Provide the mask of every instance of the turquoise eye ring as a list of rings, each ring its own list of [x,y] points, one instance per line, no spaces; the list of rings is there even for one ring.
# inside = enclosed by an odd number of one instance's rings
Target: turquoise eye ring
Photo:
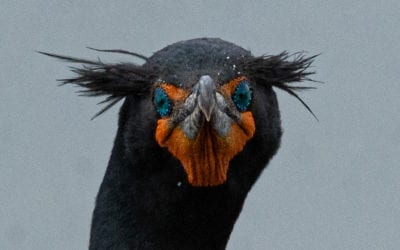
[[[165,117],[169,115],[171,113],[172,107],[171,101],[164,89],[160,88],[162,87],[157,87],[154,91],[153,98],[153,102],[157,112],[161,117]]]
[[[249,107],[251,103],[252,99],[252,91],[250,87],[248,81],[244,80],[237,85],[235,90],[232,96],[232,99],[237,109],[241,112],[242,112],[246,111]]]

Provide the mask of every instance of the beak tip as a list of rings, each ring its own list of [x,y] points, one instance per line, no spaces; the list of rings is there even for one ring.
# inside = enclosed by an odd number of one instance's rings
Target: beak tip
[[[211,108],[206,108],[201,105],[200,104],[200,108],[201,112],[208,123],[211,119],[211,116],[213,111],[213,107]]]

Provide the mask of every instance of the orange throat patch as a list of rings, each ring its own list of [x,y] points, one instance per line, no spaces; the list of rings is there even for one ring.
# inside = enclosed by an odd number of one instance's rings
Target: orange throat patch
[[[169,128],[167,119],[159,119],[157,124],[156,133],[156,140],[160,146],[167,147],[170,153],[180,160],[187,175],[188,181],[192,186],[214,186],[222,184],[227,180],[227,176],[230,160],[243,149],[247,141],[253,137],[255,130],[255,124],[251,112],[245,112],[241,114],[241,121],[240,125],[233,123],[228,134],[222,138],[211,126],[210,123],[205,123],[194,139],[189,139],[179,127],[173,128]]]

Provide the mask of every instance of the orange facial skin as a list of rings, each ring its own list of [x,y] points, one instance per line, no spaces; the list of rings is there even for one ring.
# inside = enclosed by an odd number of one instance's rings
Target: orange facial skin
[[[226,84],[222,85],[219,89],[222,94],[226,97],[228,97],[232,95],[235,90],[237,86],[241,81],[246,80],[246,77],[242,76],[243,77],[239,77],[232,80]]]
[[[228,134],[222,137],[212,126],[210,122],[205,122],[194,139],[189,139],[179,125],[175,127],[171,127],[168,118],[162,118],[158,120],[155,135],[155,139],[161,147],[166,147],[172,155],[179,159],[188,177],[188,181],[191,185],[200,187],[221,185],[226,181],[230,160],[242,150],[248,140],[253,137],[255,130],[255,124],[251,111],[240,112],[240,122],[232,122]],[[219,92],[227,98],[230,98],[238,83],[246,78],[242,77],[235,79],[219,88]],[[177,92],[170,95],[169,89],[164,89],[173,101]],[[181,93],[176,100],[180,100],[188,96]],[[172,86],[178,90],[180,89]]]
[[[177,87],[171,84],[161,83],[156,85],[160,87],[161,87],[165,90],[168,95],[169,98],[174,102],[184,101],[188,95],[188,94],[184,89],[180,88]]]

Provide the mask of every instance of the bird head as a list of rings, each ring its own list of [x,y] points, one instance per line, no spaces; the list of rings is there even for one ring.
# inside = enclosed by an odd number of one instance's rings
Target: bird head
[[[236,64],[242,59],[249,56],[249,52],[232,44],[217,40],[210,46],[209,40],[193,40],[189,42],[176,43],[156,53],[148,60],[147,64],[156,64],[161,70],[161,74],[153,86],[152,91],[153,104],[158,116],[155,138],[159,146],[167,148],[169,152],[179,160],[187,175],[188,182],[194,186],[213,186],[221,184],[226,181],[229,164],[232,158],[242,150],[248,140],[252,138],[255,132],[255,122],[251,110],[253,96],[251,82],[240,71]]]
[[[166,47],[148,58],[135,54],[145,59],[144,65],[128,64],[108,64],[45,53],[45,54],[72,62],[83,63],[86,67],[73,69],[79,77],[62,80],[66,83],[77,84],[86,88],[84,95],[109,95],[105,101],[110,103],[102,112],[123,98],[129,96],[135,99],[144,98],[152,103],[142,115],[149,116],[154,125],[153,137],[158,146],[167,150],[169,154],[178,159],[187,176],[187,181],[193,186],[201,187],[221,185],[227,181],[229,169],[234,158],[241,157],[251,163],[250,157],[266,159],[258,164],[265,165],[279,147],[281,132],[278,104],[272,87],[280,88],[297,98],[312,113],[308,106],[298,97],[294,90],[308,88],[290,85],[291,83],[305,81],[312,72],[306,71],[315,57],[306,57],[302,54],[289,55],[285,52],[275,56],[265,56],[255,57],[248,51],[234,44],[219,39],[201,38],[176,43]],[[252,147],[253,155],[244,153],[247,147]],[[107,50],[107,52],[129,53],[120,50]],[[241,168],[252,168],[251,164],[247,166],[237,166]]]

